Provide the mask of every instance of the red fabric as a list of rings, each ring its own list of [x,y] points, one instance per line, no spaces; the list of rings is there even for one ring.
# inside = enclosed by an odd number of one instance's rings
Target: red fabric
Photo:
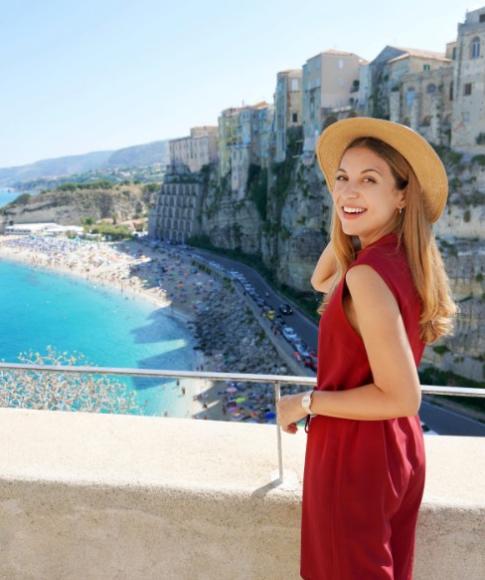
[[[425,449],[419,415],[382,420],[355,420],[316,415],[307,424],[308,428],[303,485],[300,574],[303,579],[321,580],[412,580],[416,524],[425,482]],[[343,276],[320,319],[318,343],[317,390],[351,389],[374,382],[363,340],[349,323],[342,305],[343,292],[348,290]],[[417,367],[420,362],[425,345],[419,337],[420,298],[414,286],[404,247],[398,248],[396,234],[390,232],[360,251],[350,268],[358,264],[369,264],[384,279],[397,300]]]

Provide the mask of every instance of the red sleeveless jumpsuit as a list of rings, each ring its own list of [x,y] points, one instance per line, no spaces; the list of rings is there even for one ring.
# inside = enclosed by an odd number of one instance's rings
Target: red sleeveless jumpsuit
[[[302,503],[300,576],[306,580],[412,580],[416,524],[425,484],[425,448],[419,415],[381,420],[356,420],[317,415],[307,418],[306,428],[307,434]],[[343,276],[320,319],[318,343],[317,390],[333,390],[350,389],[374,382],[363,340],[350,324],[343,309],[342,296],[348,288]],[[425,345],[418,335],[421,300],[415,288],[403,245],[398,248],[396,233],[388,233],[361,250],[349,268],[359,264],[368,264],[383,278],[397,300],[417,367],[420,362]]]

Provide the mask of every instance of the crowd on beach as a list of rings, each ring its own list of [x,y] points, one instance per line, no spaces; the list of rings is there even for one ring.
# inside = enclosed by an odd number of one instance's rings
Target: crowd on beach
[[[116,286],[123,292],[141,293],[161,306],[168,307],[172,313],[183,317],[196,336],[201,334],[201,343],[210,344],[211,348],[198,347],[196,370],[220,372],[276,372],[287,368],[275,365],[278,361],[277,353],[268,341],[255,347],[253,337],[258,331],[258,326],[253,317],[241,317],[242,305],[234,304],[234,310],[221,311],[235,300],[234,295],[222,296],[228,290],[217,277],[199,269],[188,254],[169,247],[153,249],[138,241],[104,242],[31,235],[0,236],[0,255],[27,262],[31,265],[51,268],[80,275],[96,283]],[[203,379],[187,381],[181,388],[182,396],[192,399],[188,402],[193,418],[231,420],[257,422],[275,422],[274,395],[272,386],[230,381],[211,381]],[[251,368],[237,367],[243,350],[247,351],[246,361],[250,361]]]

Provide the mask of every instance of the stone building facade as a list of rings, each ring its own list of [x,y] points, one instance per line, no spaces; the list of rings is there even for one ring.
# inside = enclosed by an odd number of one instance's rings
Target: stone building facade
[[[449,145],[450,141],[453,97],[453,60],[445,56],[431,58],[417,54],[408,53],[387,61],[387,69],[391,82],[391,88],[389,94],[389,116],[390,120],[407,125],[420,133],[429,141],[438,145]]]
[[[302,77],[302,119],[304,143],[303,148],[304,152],[314,152],[317,137],[324,127],[326,118],[342,111],[351,112],[353,105],[353,99],[357,94],[359,83],[360,67],[367,62],[356,54],[332,49],[322,52],[307,60],[303,66]]]
[[[394,93],[399,91],[406,76],[410,74],[418,75],[444,67],[451,66],[451,60],[442,53],[417,49],[386,46],[371,62],[362,67],[361,72],[359,90],[356,109],[359,114],[386,119],[391,119],[391,105],[393,109],[392,116],[396,119],[401,118],[401,104]]]
[[[227,109],[222,112],[218,120],[219,132],[219,174],[222,179],[230,173],[230,183],[231,191],[236,194],[237,200],[245,197],[249,168],[251,164],[267,167],[270,161],[270,153],[272,142],[272,131],[274,111],[274,106],[263,101],[254,105]]]
[[[202,183],[200,177],[182,170],[179,164],[169,167],[160,191],[155,198],[155,205],[151,210],[149,216],[148,233],[150,238],[180,242],[185,242],[189,237],[200,233],[198,218],[201,214]]]
[[[211,163],[216,162],[218,158],[218,126],[202,126],[192,128],[189,136],[172,140],[169,141],[170,157],[170,163],[173,165],[185,165],[192,172],[199,172],[202,166]]]
[[[390,119],[409,126],[420,133],[429,141],[435,144],[449,146],[451,133],[452,95],[453,68],[449,66],[443,68],[405,75],[402,80],[401,90],[391,92],[390,99]]]
[[[472,154],[485,154],[485,6],[477,9],[466,13],[465,22],[458,24],[458,31],[456,45],[456,55],[453,80],[454,96],[451,136],[451,147],[458,151],[465,151]]]
[[[274,104],[275,108],[273,129],[275,144],[274,161],[279,162],[284,161],[286,157],[287,141],[287,129],[302,124],[302,68],[282,71],[277,73],[277,78],[276,89],[274,95]]]

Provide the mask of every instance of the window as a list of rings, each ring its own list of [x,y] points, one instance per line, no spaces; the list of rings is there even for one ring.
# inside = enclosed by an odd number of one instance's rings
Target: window
[[[424,64],[423,67],[423,71],[429,71],[431,69],[430,64]]]
[[[478,58],[480,55],[480,38],[478,37],[474,37],[471,42],[471,52],[470,57],[473,59]]]
[[[449,97],[450,101],[453,100],[453,81],[450,82],[449,91]]]
[[[412,108],[415,97],[415,88],[413,87],[409,87],[406,92],[406,96],[405,96],[407,108],[409,109]]]
[[[292,113],[292,121],[293,123],[297,123],[298,121],[298,114],[296,113]]]
[[[456,53],[457,47],[455,47],[457,46],[453,47],[452,52],[452,60],[456,60]]]
[[[485,22],[485,13],[483,13],[479,15],[479,22]]]
[[[291,89],[292,91],[296,91],[299,90],[299,85],[298,80],[297,78],[293,78],[292,80],[291,78]]]
[[[464,88],[464,95],[471,95],[472,91],[472,83],[465,83]]]

